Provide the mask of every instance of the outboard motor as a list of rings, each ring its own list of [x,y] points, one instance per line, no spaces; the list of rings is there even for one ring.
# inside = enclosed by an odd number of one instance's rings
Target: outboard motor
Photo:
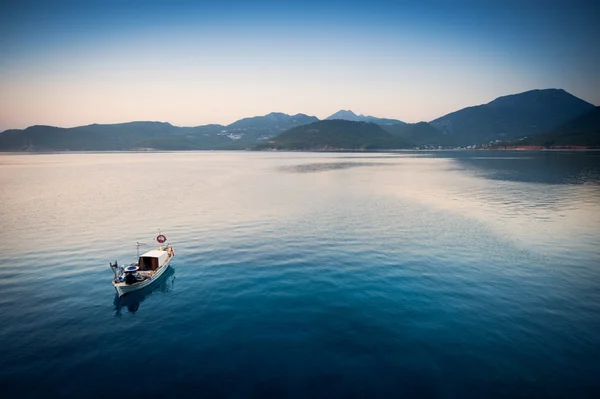
[[[119,274],[118,269],[120,272],[119,267],[119,266],[117,262],[116,260],[114,264],[110,263],[110,267],[114,274],[114,280],[117,281],[118,281],[118,276]]]

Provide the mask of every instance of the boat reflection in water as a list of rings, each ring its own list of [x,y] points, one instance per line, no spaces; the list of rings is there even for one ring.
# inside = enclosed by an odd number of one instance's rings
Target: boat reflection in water
[[[169,267],[164,273],[160,280],[157,281],[153,284],[139,290],[120,297],[116,293],[114,300],[114,308],[116,316],[121,316],[123,308],[126,308],[129,312],[134,313],[138,310],[141,303],[147,298],[153,295],[164,294],[171,292],[174,287],[175,275],[175,271],[173,267]]]

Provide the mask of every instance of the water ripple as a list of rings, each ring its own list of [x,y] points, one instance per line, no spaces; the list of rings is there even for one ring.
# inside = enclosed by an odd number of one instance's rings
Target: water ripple
[[[174,393],[221,397],[281,396],[312,397],[378,396],[383,397],[585,397],[597,386],[600,320],[599,186],[575,182],[568,176],[594,176],[597,172],[589,158],[529,153],[523,162],[470,153],[381,154],[217,153],[170,154],[70,154],[35,156],[0,156],[0,223],[0,388],[10,396],[112,396],[127,370],[172,370],[158,378],[127,386],[127,396],[168,396]],[[113,290],[108,262],[127,263],[135,259],[135,241],[151,244],[160,227],[175,245],[177,254],[164,278],[141,292],[119,299]],[[526,165],[545,165],[534,174]]]
[[[339,170],[360,167],[364,167],[387,166],[387,163],[369,162],[333,162],[329,163],[315,163],[286,166],[282,166],[277,169],[278,170],[285,173],[308,173],[323,172],[335,170]]]

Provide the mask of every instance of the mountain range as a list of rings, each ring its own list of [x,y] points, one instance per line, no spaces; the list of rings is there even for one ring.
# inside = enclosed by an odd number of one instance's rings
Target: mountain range
[[[360,115],[348,110],[341,110],[321,121],[316,117],[303,114],[290,115],[274,112],[266,115],[241,119],[226,126],[217,124],[192,127],[179,127],[163,122],[135,122],[116,124],[98,124],[69,128],[35,125],[22,130],[14,129],[0,133],[0,151],[92,151],[152,149],[161,150],[188,150],[268,148],[340,148],[357,149],[432,146],[452,147],[522,139],[551,143],[564,133],[571,136],[559,139],[573,144],[595,142],[590,136],[596,134],[599,125],[598,108],[560,89],[545,89],[500,97],[486,104],[462,109],[431,121],[412,124],[393,119]]]
[[[446,115],[429,122],[432,126],[451,137],[461,144],[472,144],[485,143],[497,140],[511,140],[523,137],[544,133],[592,109],[593,105],[572,95],[561,89],[548,89],[546,90],[534,90],[518,94],[500,97],[486,104],[466,108]]]
[[[309,116],[304,114],[288,115],[284,113],[274,112],[264,116],[260,116],[241,119],[227,126],[226,129],[232,132],[240,132],[259,131],[262,133],[277,133],[297,126],[304,125],[318,121],[319,119],[314,116]]]
[[[32,126],[22,130],[13,129],[0,133],[0,151],[108,151],[153,149],[164,150],[233,150],[251,148],[273,136],[290,128],[320,120],[315,117],[302,114],[288,115],[281,113],[271,113],[263,116],[241,119],[227,126],[215,124],[192,127],[179,127],[163,122],[133,122],[117,124],[95,124],[71,128],[63,128],[47,126]]]

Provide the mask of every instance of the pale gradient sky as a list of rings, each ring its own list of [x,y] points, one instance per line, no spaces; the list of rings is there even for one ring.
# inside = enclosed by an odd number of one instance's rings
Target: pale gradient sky
[[[260,2],[136,1],[0,1],[0,130],[40,124],[70,127],[94,123],[114,123],[141,120],[166,121],[183,127],[214,123],[227,124],[241,118],[277,111],[291,114],[304,113],[323,118],[341,109],[411,122],[427,121],[467,106],[489,102],[499,96],[539,88],[561,88],[595,105],[600,104],[600,23],[598,1],[568,0],[344,1]]]

